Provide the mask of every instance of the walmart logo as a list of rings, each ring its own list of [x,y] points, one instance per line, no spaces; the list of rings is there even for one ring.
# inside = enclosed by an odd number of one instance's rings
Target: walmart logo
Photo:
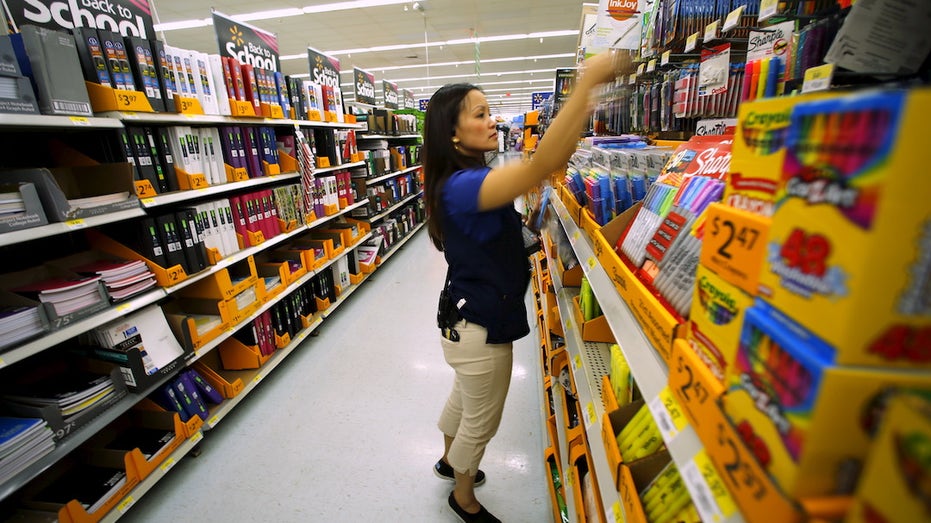
[[[238,46],[242,46],[244,42],[243,37],[243,32],[235,25],[230,28],[231,36],[231,41]]]

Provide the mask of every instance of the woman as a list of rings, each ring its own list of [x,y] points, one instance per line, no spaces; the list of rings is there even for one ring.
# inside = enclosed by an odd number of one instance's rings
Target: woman
[[[437,424],[445,437],[445,453],[433,468],[438,476],[456,482],[447,502],[462,521],[499,521],[476,500],[474,487],[485,482],[484,472],[478,469],[486,446],[497,430],[510,381],[512,361],[512,342],[530,333],[524,299],[529,280],[529,265],[522,238],[520,214],[513,207],[514,199],[546,180],[551,174],[563,168],[574,151],[588,116],[592,90],[629,68],[630,58],[620,53],[606,52],[586,61],[573,93],[551,124],[530,162],[509,164],[491,169],[484,164],[484,153],[498,148],[497,130],[484,94],[474,85],[458,84],[444,86],[431,97],[425,117],[423,157],[429,235],[437,248],[445,253],[449,269],[438,319],[443,335],[444,356],[456,374],[453,389]]]

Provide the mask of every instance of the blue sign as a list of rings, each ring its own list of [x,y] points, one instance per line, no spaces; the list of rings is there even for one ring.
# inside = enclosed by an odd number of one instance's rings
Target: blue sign
[[[420,111],[426,111],[429,100],[430,99],[421,99],[419,100],[418,101],[418,106]]]
[[[532,95],[532,105],[531,110],[535,110],[542,106],[545,101],[552,97],[553,93],[551,92],[533,92]]]

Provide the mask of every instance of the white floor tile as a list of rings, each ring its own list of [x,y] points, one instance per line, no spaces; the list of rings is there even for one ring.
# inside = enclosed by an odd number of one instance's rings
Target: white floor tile
[[[319,330],[319,336],[311,338],[298,348],[213,430],[205,434],[198,457],[186,457],[120,520],[129,522],[192,521],[360,522],[364,521],[433,522],[456,521],[445,501],[453,484],[436,479],[430,468],[442,454],[442,436],[435,424],[452,382],[452,371],[444,361],[435,322],[436,297],[445,277],[446,264],[441,254],[434,249],[424,229],[372,276]],[[535,523],[553,520],[543,456],[542,389],[535,329],[531,335],[516,343],[513,378],[501,427],[487,450],[482,465],[489,478],[477,491],[480,500],[504,522]]]

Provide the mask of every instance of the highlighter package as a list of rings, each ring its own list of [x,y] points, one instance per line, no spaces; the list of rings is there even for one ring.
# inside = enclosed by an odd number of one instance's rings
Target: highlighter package
[[[873,369],[861,367],[836,367],[830,361],[832,348],[780,312],[759,301],[747,311],[735,362],[726,379],[726,391],[722,399],[723,410],[759,463],[790,497],[816,497],[851,491],[886,409],[888,400],[897,393],[905,391],[931,392],[931,381],[927,374],[893,369]]]
[[[927,198],[931,188],[921,153],[931,132],[931,89],[871,92],[799,104],[792,112],[783,170],[775,192],[772,221],[759,286],[759,295],[831,345],[830,360],[837,364],[931,368],[931,210]]]

